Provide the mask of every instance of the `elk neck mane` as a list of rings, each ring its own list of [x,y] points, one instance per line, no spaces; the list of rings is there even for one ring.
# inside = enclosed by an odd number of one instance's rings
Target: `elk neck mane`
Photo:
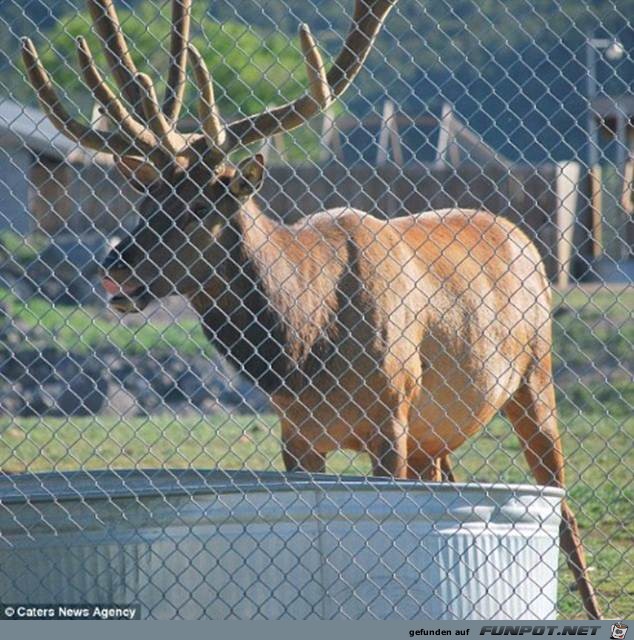
[[[226,256],[202,290],[192,298],[192,304],[201,317],[206,335],[225,357],[267,392],[298,391],[323,367],[323,361],[335,350],[341,329],[336,321],[343,297],[340,289],[353,274],[346,275],[350,246],[325,241],[321,231],[308,224],[290,226],[267,217],[254,201],[250,199],[226,225],[219,238]]]

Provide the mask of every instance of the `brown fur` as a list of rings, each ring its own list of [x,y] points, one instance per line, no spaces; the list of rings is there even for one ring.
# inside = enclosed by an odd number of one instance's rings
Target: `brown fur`
[[[508,222],[483,212],[443,211],[384,222],[355,210],[338,210],[319,214],[291,227],[279,226],[255,211],[243,211],[239,217],[245,254],[283,330],[284,352],[296,368],[307,372],[309,359],[320,348],[329,357],[307,384],[291,374],[271,395],[285,425],[284,438],[287,443],[302,434],[303,447],[323,455],[342,446],[361,451],[383,448],[376,431],[391,430],[396,434],[388,440],[386,449],[399,449],[393,438],[401,442],[403,456],[415,463],[403,466],[401,474],[429,476],[426,466],[450,452],[483,427],[510,400],[540,359],[548,355],[550,342],[550,291],[538,253],[525,236]],[[203,314],[209,300],[206,292],[194,297],[194,304]],[[402,439],[393,422],[401,420]],[[375,472],[382,472],[380,461],[375,459]]]
[[[269,391],[281,421],[284,462],[288,470],[324,471],[327,453],[342,448],[370,453],[374,474],[428,480],[453,478],[447,455],[488,424],[500,410],[507,414],[520,438],[533,475],[540,484],[564,487],[564,461],[557,424],[551,365],[551,293],[538,252],[525,235],[510,222],[482,211],[447,210],[382,221],[355,210],[341,209],[320,213],[292,226],[277,225],[251,206],[240,210],[227,238],[241,248],[227,247],[235,258],[218,277],[233,280],[238,272],[247,273],[267,301],[278,330],[276,339],[287,361]],[[589,612],[594,617],[601,616],[588,576],[583,550],[574,516],[563,502],[562,544]],[[193,303],[205,319],[211,298],[220,308],[237,300],[220,295],[217,284],[193,296]],[[237,323],[246,335],[255,316],[248,313]],[[224,307],[225,320],[236,315],[235,309]]]
[[[259,160],[200,179],[194,174],[151,186],[151,194],[141,206],[142,221],[136,232],[114,249],[108,259],[108,278],[126,284],[144,283],[145,292],[128,301],[120,296],[114,303],[124,311],[175,291],[188,295],[202,319],[206,335],[237,368],[269,393],[282,425],[283,459],[288,470],[324,471],[328,453],[341,448],[369,453],[374,474],[428,480],[453,479],[448,456],[502,410],[512,421],[534,477],[541,484],[564,487],[564,460],[558,431],[551,365],[551,294],[539,253],[525,235],[511,223],[484,211],[444,210],[383,221],[353,209],[337,209],[316,214],[292,226],[276,223],[263,214],[250,198],[261,182],[262,167]],[[561,540],[589,615],[600,616],[574,516],[564,501]],[[201,197],[208,213],[192,215]]]

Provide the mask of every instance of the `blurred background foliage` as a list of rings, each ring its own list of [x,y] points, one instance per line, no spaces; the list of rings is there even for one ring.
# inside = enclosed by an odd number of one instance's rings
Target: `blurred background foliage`
[[[209,67],[213,73],[219,105],[223,114],[251,113],[296,96],[302,91],[303,60],[295,43],[280,33],[262,34],[234,21],[220,24],[209,17],[199,3],[193,8],[192,25],[192,41],[203,54]],[[47,31],[41,47],[43,61],[55,79],[73,103],[85,108],[90,97],[81,82],[75,50],[75,38],[87,34],[89,43],[101,69],[108,69],[97,36],[92,32],[90,15],[84,10],[60,22]],[[169,6],[159,6],[150,2],[142,2],[134,11],[120,10],[122,27],[128,38],[132,55],[139,69],[149,73],[154,80],[159,96],[163,93],[169,43],[171,12]],[[196,92],[190,87],[187,104],[195,114]]]
[[[585,44],[587,35],[619,38],[628,54],[615,63],[601,58],[597,70],[599,84],[610,94],[632,93],[634,82],[634,27],[628,17],[634,14],[634,0],[593,0],[581,3],[576,0],[453,0],[447,3],[430,0],[400,0],[364,70],[345,99],[347,108],[360,117],[381,108],[382,99],[388,96],[411,115],[432,111],[438,113],[444,100],[452,101],[458,114],[493,147],[511,158],[532,162],[567,159],[583,153],[585,98]],[[250,113],[299,95],[305,79],[296,38],[298,24],[307,21],[328,53],[336,54],[348,24],[353,1],[298,2],[294,0],[219,0],[212,3],[195,1],[194,38],[214,73],[220,105],[226,118]],[[13,99],[33,103],[33,94],[26,88],[17,56],[17,37],[28,33],[42,44],[48,65],[73,101],[86,107],[87,94],[82,91],[72,67],[75,63],[73,36],[88,31],[90,25],[81,0],[0,0],[0,71]],[[164,73],[170,8],[168,0],[122,0],[117,3],[137,60]]]

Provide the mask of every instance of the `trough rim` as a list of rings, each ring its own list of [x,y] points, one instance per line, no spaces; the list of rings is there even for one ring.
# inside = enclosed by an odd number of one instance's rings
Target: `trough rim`
[[[214,495],[239,493],[324,490],[361,491],[392,490],[435,493],[455,493],[460,496],[466,492],[511,493],[529,496],[563,498],[566,490],[560,488],[540,485],[514,483],[456,482],[427,482],[367,476],[342,476],[330,474],[291,472],[205,469],[169,469],[106,469],[33,473],[3,474],[0,470],[0,504],[55,502],[85,500],[175,496]]]

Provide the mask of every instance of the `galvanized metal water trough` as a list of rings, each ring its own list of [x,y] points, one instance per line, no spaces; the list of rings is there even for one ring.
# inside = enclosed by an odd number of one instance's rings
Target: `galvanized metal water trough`
[[[1,603],[64,604],[141,604],[143,617],[200,619],[361,618],[394,619],[553,619],[556,605],[560,490],[522,485],[440,484],[297,474],[179,470],[142,471],[138,470],[15,475],[0,477],[0,599]]]

